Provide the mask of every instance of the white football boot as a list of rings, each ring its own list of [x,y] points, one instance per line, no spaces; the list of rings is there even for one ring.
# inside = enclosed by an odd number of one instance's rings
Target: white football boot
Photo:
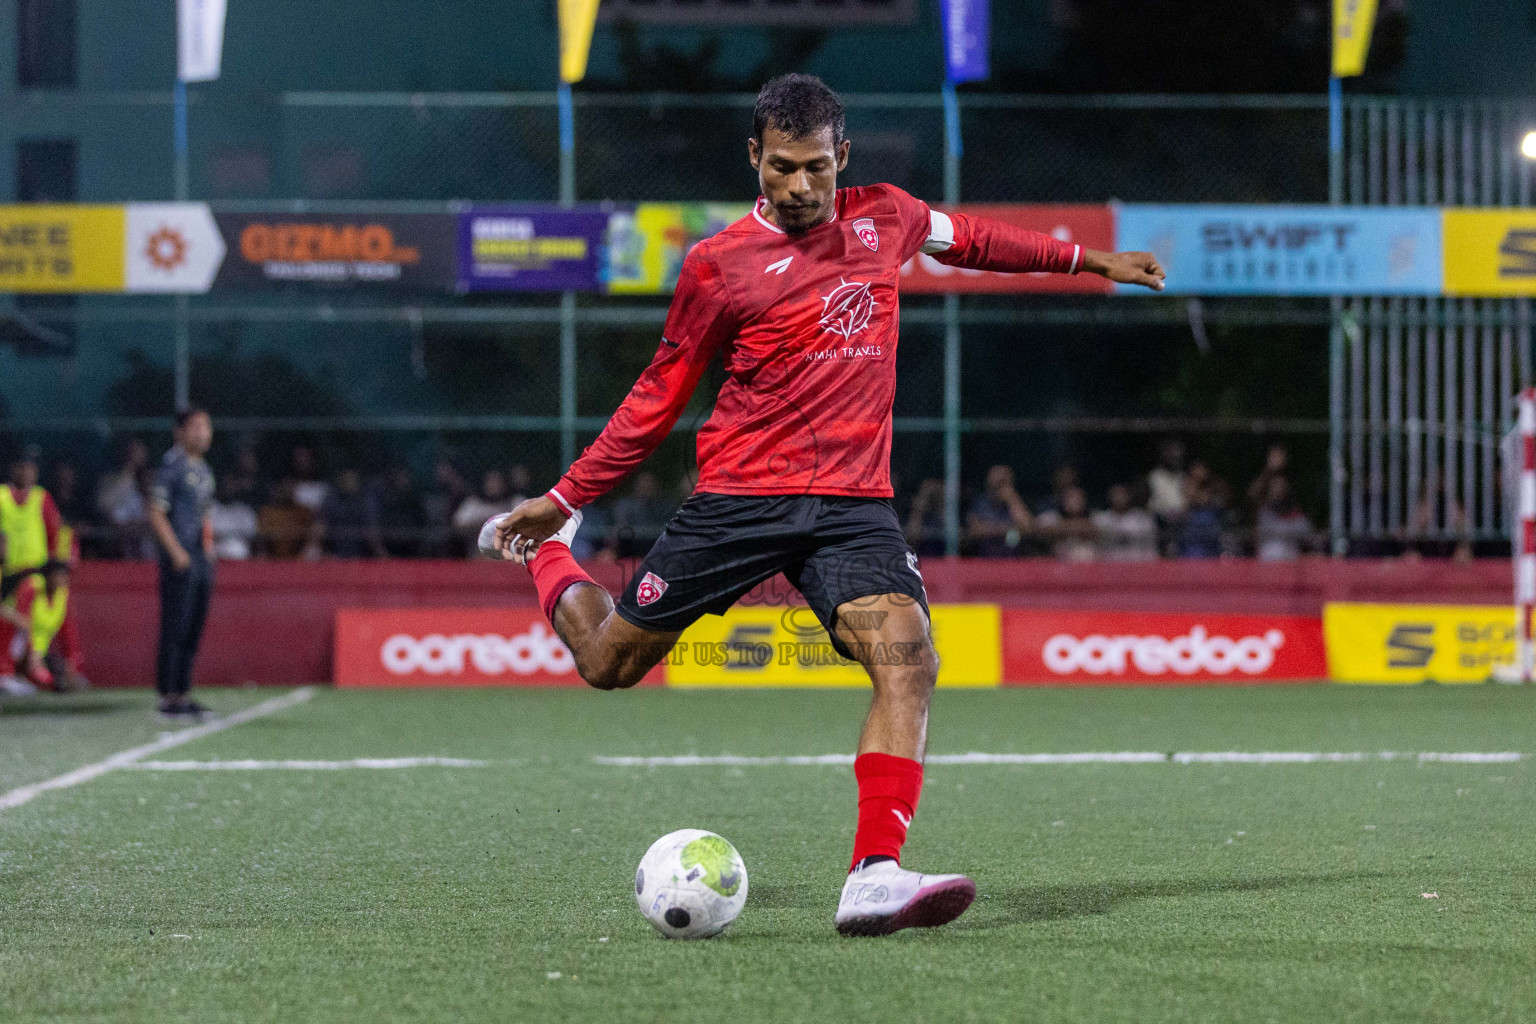
[[[962,875],[927,875],[901,868],[896,861],[881,861],[855,870],[848,875],[835,918],[836,929],[844,936],[870,936],[885,935],[910,927],[932,927],[945,924],[957,918],[969,907],[976,895],[975,882]]]
[[[490,517],[484,524],[479,534],[477,545],[481,556],[501,561],[504,557],[496,545],[496,526],[512,513],[508,512]],[[533,559],[538,547],[538,542],[533,542],[515,534],[512,542],[508,559],[525,565]],[[557,532],[547,540],[570,545],[583,519],[582,511],[577,510]]]

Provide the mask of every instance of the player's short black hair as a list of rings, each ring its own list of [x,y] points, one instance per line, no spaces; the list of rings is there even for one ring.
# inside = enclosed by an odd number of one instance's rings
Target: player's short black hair
[[[816,76],[793,73],[771,79],[761,88],[756,101],[753,118],[753,136],[761,144],[766,129],[772,127],[794,140],[803,139],[830,125],[835,146],[842,142],[845,129],[845,115],[843,105],[835,92]]]
[[[208,415],[207,410],[199,406],[194,405],[178,410],[174,416],[174,424],[177,429],[184,428],[193,417],[199,415]]]

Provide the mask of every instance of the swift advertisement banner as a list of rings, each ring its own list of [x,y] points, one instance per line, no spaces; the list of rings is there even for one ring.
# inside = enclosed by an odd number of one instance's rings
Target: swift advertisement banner
[[[576,672],[574,659],[538,609],[467,608],[342,609],[337,611],[333,679],[338,687],[444,687],[548,685],[585,685]],[[663,676],[658,667],[641,684],[659,684]]]
[[[1437,295],[1443,290],[1441,211],[1432,209],[1337,207],[1321,206],[1125,205],[1116,208],[1116,248],[1123,251],[1152,251],[1167,271],[1166,293],[1210,295],[1332,295],[1336,294]],[[1131,286],[1117,286],[1122,293],[1138,291]]]
[[[1314,682],[1326,678],[1327,669],[1321,621],[1310,617],[1108,612],[1068,612],[1004,609],[1002,624],[1004,685],[1109,684],[1131,683],[1146,684]]]
[[[476,208],[459,216],[458,226],[458,287],[460,291],[597,291],[606,277],[610,211],[593,207],[578,209],[520,205]]]

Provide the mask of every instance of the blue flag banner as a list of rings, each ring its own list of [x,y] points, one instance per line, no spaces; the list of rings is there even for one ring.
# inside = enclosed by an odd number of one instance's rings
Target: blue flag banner
[[[961,83],[989,78],[989,0],[939,0],[944,36],[947,80],[952,83]]]

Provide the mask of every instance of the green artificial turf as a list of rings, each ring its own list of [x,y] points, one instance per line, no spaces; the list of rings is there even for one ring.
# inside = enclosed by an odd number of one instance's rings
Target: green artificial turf
[[[1536,689],[1507,687],[1319,688],[1076,689],[940,692],[934,708],[931,752],[1210,751],[1522,751],[1520,763],[1144,764],[932,766],[904,860],[912,868],[972,873],[981,896],[953,926],[872,940],[840,940],[830,925],[851,842],[855,790],[849,766],[618,767],[593,763],[594,755],[849,753],[868,698],[858,691],[321,691],[310,702],[155,755],[157,761],[444,756],[493,760],[488,767],[190,772],[120,770],[0,812],[0,1021],[1064,1021],[1529,1021],[1536,1018],[1536,771]],[[679,827],[708,827],[735,842],[750,869],[745,913],[719,940],[664,942],[638,914],[631,891],[635,863],[655,837]],[[145,693],[113,693],[6,705],[0,716],[0,791],[54,776],[156,736]],[[211,693],[221,711],[246,706],[280,691]]]

